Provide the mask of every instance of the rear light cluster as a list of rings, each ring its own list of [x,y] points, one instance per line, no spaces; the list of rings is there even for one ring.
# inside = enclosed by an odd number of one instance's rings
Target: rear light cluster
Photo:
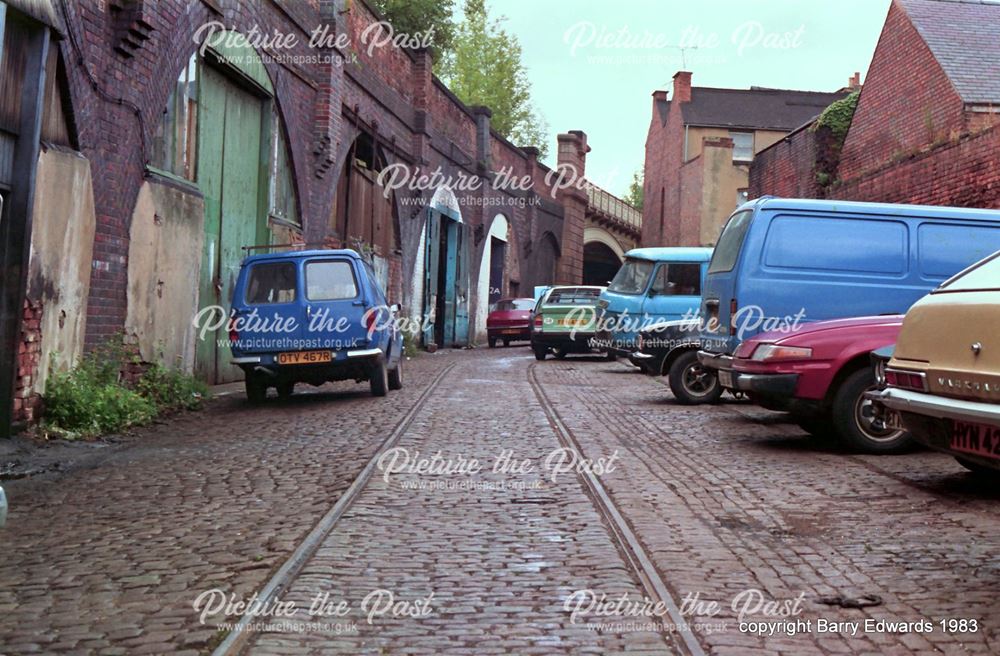
[[[540,314],[536,314],[534,318],[534,326],[536,329],[540,329],[542,327],[543,323],[543,316]]]
[[[923,392],[928,390],[925,374],[920,372],[914,372],[888,368],[885,371],[885,382],[887,386]]]
[[[736,320],[738,309],[738,305],[737,300],[733,297],[730,304],[730,324],[729,335],[734,337],[737,333]]]
[[[369,308],[365,313],[363,318],[364,320],[365,326],[368,332],[372,332],[376,323],[379,310],[376,308]]]

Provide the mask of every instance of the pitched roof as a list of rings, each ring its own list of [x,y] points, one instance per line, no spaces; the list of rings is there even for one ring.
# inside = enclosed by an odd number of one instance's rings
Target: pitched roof
[[[769,129],[791,131],[814,118],[833,102],[846,96],[847,92],[842,91],[830,93],[792,90],[770,89],[754,87],[748,90],[693,87],[691,91],[691,102],[680,104],[685,124],[708,127],[745,128],[750,129]]]
[[[978,0],[898,0],[900,4],[965,103],[1000,103],[1000,4]]]

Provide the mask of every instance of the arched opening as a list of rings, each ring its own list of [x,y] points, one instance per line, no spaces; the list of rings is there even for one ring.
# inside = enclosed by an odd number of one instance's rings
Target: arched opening
[[[302,233],[292,156],[270,78],[259,54],[251,47],[225,38],[217,45],[192,54],[169,94],[152,139],[150,169],[189,180],[203,193],[205,214],[198,298],[199,308],[224,308],[230,305],[237,275],[247,247],[261,248],[297,241]],[[225,327],[195,342],[195,374],[212,383],[242,379],[242,371],[231,365],[229,351],[225,344]]]
[[[554,235],[550,232],[545,232],[539,241],[537,259],[537,270],[539,275],[536,284],[539,285],[554,285],[556,281],[557,266],[560,256],[560,250],[558,241]]]
[[[485,239],[484,248],[479,270],[476,319],[477,332],[477,338],[485,336],[486,320],[490,307],[498,301],[505,293],[506,262],[508,250],[508,240],[509,222],[503,214],[497,214],[493,219]]]
[[[425,346],[464,346],[470,342],[470,295],[472,252],[473,240],[468,226],[464,224],[457,199],[452,191],[446,187],[438,187],[425,211],[425,224],[421,241],[422,248],[417,265],[417,273],[423,280],[422,298],[423,342]]]
[[[590,285],[606,286],[616,274],[623,261],[615,251],[605,243],[598,241],[584,243],[583,272],[583,284]]]
[[[379,173],[389,164],[384,152],[377,142],[377,138],[367,131],[362,131],[353,142],[338,180],[331,224],[332,231],[346,248],[353,248],[367,257],[371,262],[377,276],[390,298],[396,298],[398,292],[390,279],[390,262],[400,249],[398,222],[394,191],[383,189],[378,182]]]

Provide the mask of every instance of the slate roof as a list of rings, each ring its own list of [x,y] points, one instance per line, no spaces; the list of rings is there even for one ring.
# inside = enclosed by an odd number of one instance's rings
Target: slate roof
[[[958,92],[964,102],[974,104],[1000,103],[1000,4],[981,0],[897,0]]]
[[[791,131],[819,115],[829,104],[846,96],[846,92],[817,92],[759,88],[743,89],[728,89],[693,87],[691,91],[691,102],[680,104],[685,124],[693,126],[756,129],[768,129]],[[660,102],[660,114],[663,121],[670,102]]]

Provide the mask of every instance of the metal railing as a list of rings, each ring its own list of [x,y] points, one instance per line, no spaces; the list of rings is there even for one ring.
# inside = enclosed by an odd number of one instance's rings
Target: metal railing
[[[594,209],[619,220],[637,231],[641,231],[642,219],[641,211],[605,190],[592,184],[587,184],[588,204]]]

